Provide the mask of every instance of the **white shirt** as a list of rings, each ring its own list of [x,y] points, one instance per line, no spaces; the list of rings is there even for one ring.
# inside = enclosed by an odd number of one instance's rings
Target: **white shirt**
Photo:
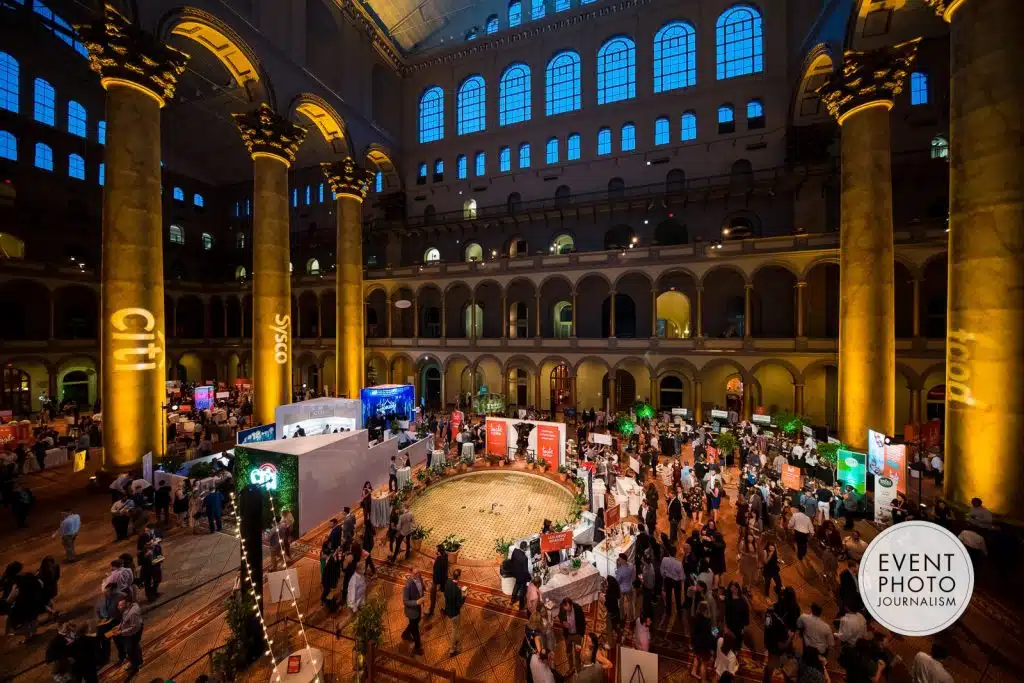
[[[814,529],[813,524],[809,517],[802,511],[798,509],[793,515],[789,521],[788,528],[795,531],[806,534],[814,534]]]
[[[914,659],[912,669],[912,677],[913,683],[954,683],[954,679],[945,668],[942,663],[934,659],[928,654],[924,652],[919,652]]]
[[[720,677],[722,673],[728,672],[734,674],[738,671],[739,666],[735,650],[733,650],[727,655],[722,652],[723,638],[719,638],[716,649],[715,666],[716,674]]]
[[[937,455],[932,457],[930,464],[933,469],[941,473],[943,470],[943,460]]]
[[[867,624],[865,618],[858,612],[849,612],[840,619],[839,630],[836,636],[842,643],[849,645],[854,645],[867,632]]]
[[[959,540],[966,546],[982,552],[983,554],[987,554],[987,548],[985,540],[981,535],[974,531],[969,529],[964,529],[958,536]]]
[[[663,578],[672,579],[676,581],[682,581],[684,578],[684,570],[681,561],[672,556],[667,555],[662,558],[660,567]]]
[[[804,452],[804,448],[798,444],[793,446],[791,453],[794,458],[799,459],[803,458]]]

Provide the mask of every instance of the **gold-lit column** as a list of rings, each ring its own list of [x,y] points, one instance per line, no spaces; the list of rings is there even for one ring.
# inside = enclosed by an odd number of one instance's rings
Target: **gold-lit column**
[[[542,337],[542,318],[541,313],[542,301],[540,293],[535,294],[535,337],[539,339]]]
[[[744,305],[744,338],[749,339],[752,335],[751,304],[753,284],[746,283],[744,287],[745,292]]]
[[[744,383],[743,404],[743,419],[749,421],[752,419],[754,399],[753,382]]]
[[[571,293],[572,318],[571,319],[571,338],[577,338],[577,295],[574,288]]]
[[[386,322],[386,335],[388,339],[392,339],[393,323],[393,316],[394,314],[391,296],[385,296]]]
[[[694,380],[694,417],[695,423],[699,426],[703,421],[702,396],[702,384],[700,380]]]
[[[912,335],[915,340],[920,337],[920,319],[921,315],[920,306],[920,280],[916,277],[913,281],[913,297],[912,310],[913,314],[912,327],[913,332]]]
[[[317,331],[316,335],[318,340],[322,338],[323,324],[323,319],[322,302],[321,295],[319,291],[316,292],[317,304]]]
[[[274,423],[276,407],[292,402],[292,349],[290,248],[288,190],[288,171],[306,134],[306,130],[274,112],[267,104],[263,103],[253,111],[232,115],[253,161],[254,175],[253,216],[253,324],[252,328],[254,417],[257,424]]]
[[[474,342],[477,338],[477,305],[474,293],[470,301],[470,333],[469,337]]]
[[[616,396],[617,398],[616,373],[614,369],[613,369],[608,371],[608,409],[609,413],[614,413],[617,409]]]
[[[703,300],[703,286],[698,285],[696,288],[697,301],[696,312],[696,334],[697,338],[703,338],[703,322],[702,318]]]
[[[616,314],[616,290],[612,289],[609,294],[610,300],[609,312],[610,316],[609,325],[609,338],[616,338],[616,326],[615,322]]]
[[[843,68],[821,89],[823,101],[842,128],[841,141],[839,399],[839,439],[859,450],[866,449],[868,429],[894,434],[895,406],[894,252],[893,236],[890,115],[894,96],[900,92],[918,43],[914,41],[869,52],[846,52]]]
[[[413,300],[413,335],[414,339],[419,339],[419,314],[418,295],[414,295]]]
[[[910,422],[916,425],[921,423],[921,389],[917,388],[910,388]]]
[[[804,414],[804,384],[794,384],[794,412],[798,417]]]
[[[110,472],[138,467],[147,452],[159,461],[165,451],[166,431],[163,404],[166,396],[165,321],[160,153],[160,110],[173,95],[178,76],[182,73],[188,57],[143,32],[108,4],[102,17],[91,24],[76,26],[89,52],[90,69],[100,74],[106,95],[107,144],[105,150],[105,183],[103,189],[101,291],[101,398],[104,421],[103,470]]]
[[[649,400],[651,405],[654,410],[658,410],[658,381],[652,376],[649,382]]]
[[[962,505],[979,496],[986,507],[1017,522],[1024,520],[1019,494],[1024,484],[1024,461],[1021,457],[1021,435],[1024,431],[1024,387],[1019,380],[1024,372],[1024,175],[1021,170],[1024,136],[1021,114],[1024,98],[1020,77],[1024,48],[1019,38],[1024,28],[1024,5],[1017,0],[930,1],[950,23],[951,71],[950,108],[950,206],[946,361],[945,496]]]
[[[797,304],[796,308],[797,312],[796,329],[796,334],[797,338],[801,338],[805,337],[805,294],[807,286],[806,281],[798,281],[796,284],[796,296]]]
[[[443,339],[447,337],[447,323],[446,304],[446,300],[444,294],[442,294],[441,305],[441,338]]]
[[[337,245],[336,381],[338,396],[355,399],[359,397],[363,384],[365,368],[364,354],[365,338],[363,311],[362,204],[375,174],[359,166],[348,156],[340,161],[320,164],[336,197]],[[441,323],[445,326],[445,316]]]
[[[507,296],[503,293],[501,297],[501,339],[504,340],[508,338],[508,319]]]
[[[652,286],[652,301],[651,324],[650,338],[658,338],[657,322],[658,320],[657,311],[657,306],[658,292],[656,287]]]
[[[537,410],[541,410],[541,377],[539,371],[535,375],[535,406]]]

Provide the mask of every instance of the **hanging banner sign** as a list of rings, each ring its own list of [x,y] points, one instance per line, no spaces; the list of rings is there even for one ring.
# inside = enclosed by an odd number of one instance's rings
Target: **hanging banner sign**
[[[553,471],[557,471],[559,464],[559,431],[556,426],[543,424],[537,424],[537,457],[546,460]]]
[[[486,452],[490,455],[494,455],[503,457],[507,456],[507,441],[508,435],[505,422],[500,420],[487,420],[486,425]]]

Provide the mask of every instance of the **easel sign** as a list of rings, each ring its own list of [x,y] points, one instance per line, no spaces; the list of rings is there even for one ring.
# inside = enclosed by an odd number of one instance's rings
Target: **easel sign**
[[[267,576],[269,597],[266,604],[273,604],[297,599],[300,595],[300,591],[297,570],[293,568],[282,571],[268,573]]]
[[[610,528],[616,525],[620,522],[621,514],[620,505],[615,504],[605,510],[605,528]]]
[[[656,654],[627,647],[619,646],[618,658],[619,683],[655,683],[658,679],[658,658]]]

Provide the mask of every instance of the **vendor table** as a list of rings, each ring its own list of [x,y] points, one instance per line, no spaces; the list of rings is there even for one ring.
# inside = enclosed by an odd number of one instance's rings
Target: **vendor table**
[[[594,510],[605,509],[605,500],[607,491],[605,482],[603,479],[595,478],[593,480],[593,502]]]
[[[600,598],[602,586],[602,576],[596,567],[585,562],[573,576],[568,561],[561,564],[555,569],[547,583],[541,586],[540,591],[542,600],[550,600],[557,605],[565,598],[569,598],[581,606],[585,606]]]
[[[443,449],[432,449],[431,465],[433,466],[446,464],[446,451]]]
[[[620,553],[625,553],[632,563],[635,550],[635,537],[627,535],[614,540],[607,538],[586,554],[594,564],[602,577],[614,576],[617,558]]]
[[[591,512],[583,512],[580,519],[575,526],[573,530],[573,540],[576,545],[588,546],[593,544],[595,526],[596,518],[596,514]]]
[[[298,673],[288,674],[288,657],[284,658],[277,666],[271,674],[270,679],[271,683],[308,683],[319,679],[319,675],[323,666],[323,655],[320,649],[309,647],[292,653],[292,656],[301,656],[301,665]]]
[[[68,452],[66,448],[61,447],[48,449],[45,453],[44,460],[45,467],[56,467],[68,461]],[[34,454],[30,452],[25,460],[24,469],[25,473],[38,471],[39,467]]]
[[[404,467],[397,470],[396,473],[398,489],[400,492],[411,480],[411,467]]]
[[[375,529],[379,529],[387,527],[389,522],[392,505],[392,494],[389,492],[374,492],[371,499],[371,521]]]
[[[462,459],[467,462],[472,462],[475,458],[475,451],[473,443],[469,442],[462,443],[460,454]]]
[[[639,512],[643,491],[642,487],[632,478],[628,477],[617,477],[615,482],[616,486],[616,493],[627,497],[626,504],[628,506],[621,509],[623,516],[630,515],[635,515]],[[620,504],[624,502],[616,495],[616,499]]]

